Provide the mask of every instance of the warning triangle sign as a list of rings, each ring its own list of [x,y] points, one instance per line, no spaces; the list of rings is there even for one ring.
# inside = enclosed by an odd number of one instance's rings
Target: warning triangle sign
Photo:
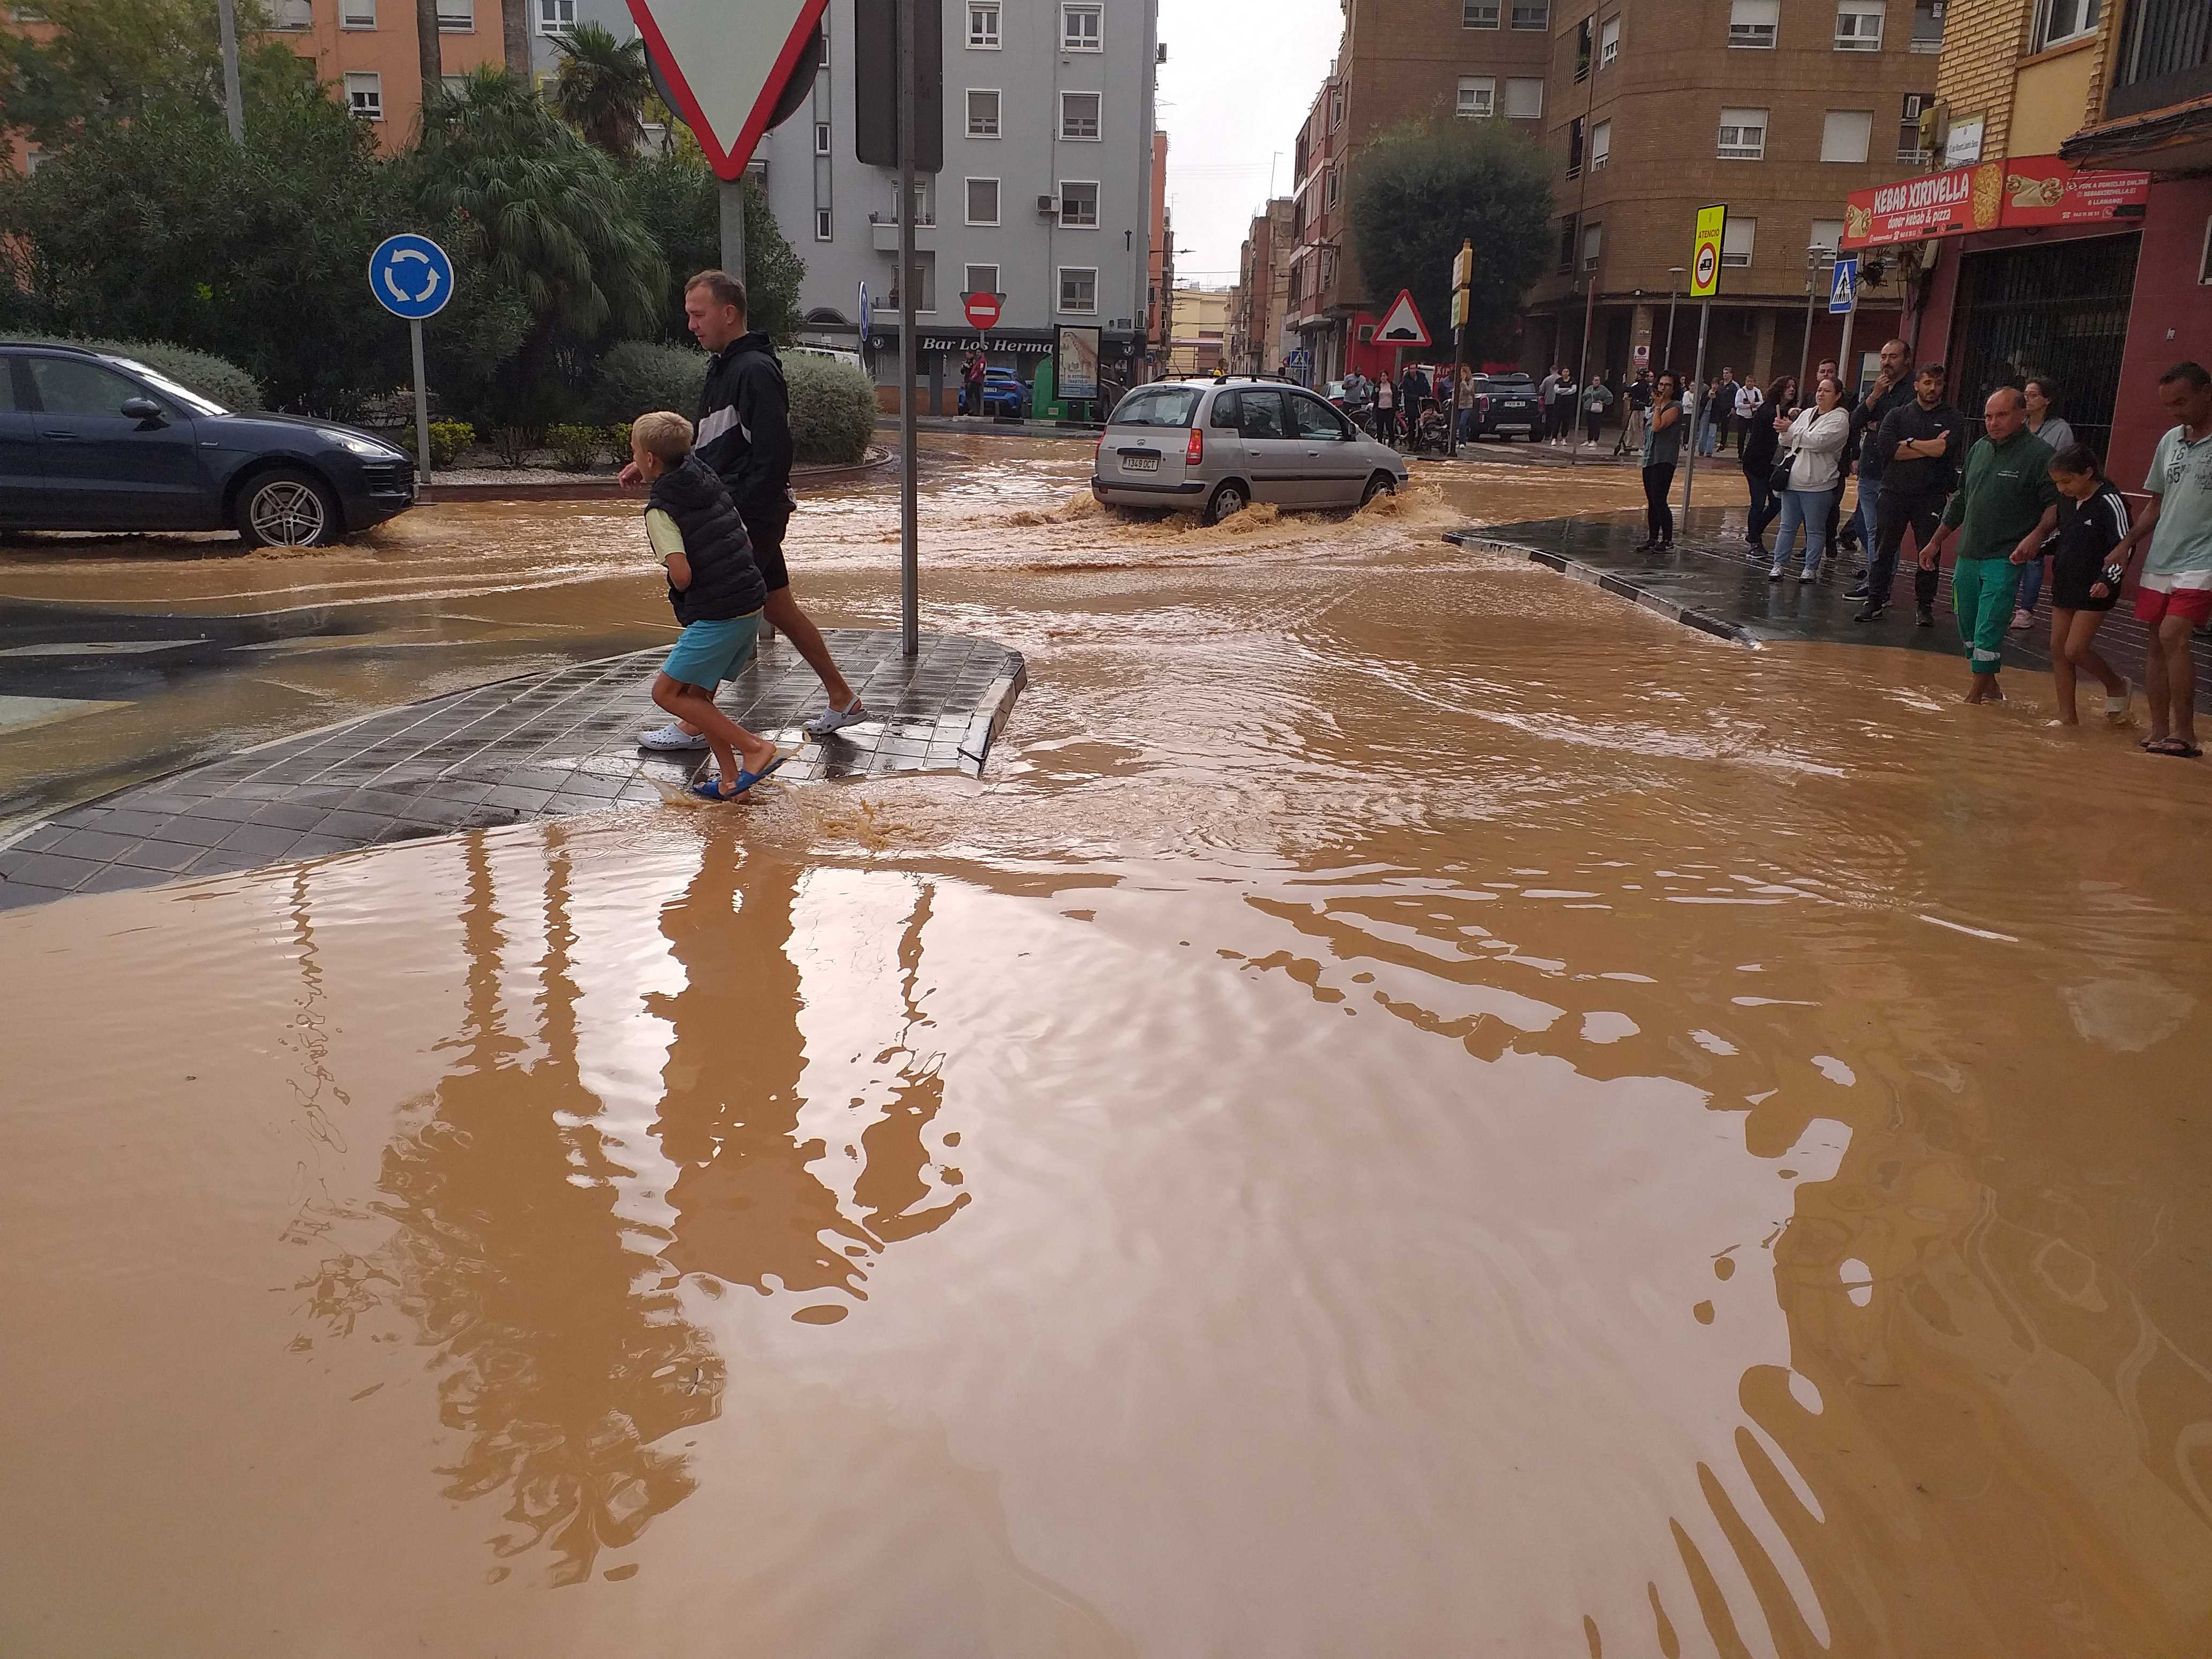
[[[1375,337],[1376,343],[1383,345],[1425,347],[1432,343],[1430,334],[1408,290],[1402,290],[1378,325]]]
[[[679,117],[691,128],[718,176],[732,181],[742,177],[793,70],[819,29],[826,0],[629,0],[629,8]]]

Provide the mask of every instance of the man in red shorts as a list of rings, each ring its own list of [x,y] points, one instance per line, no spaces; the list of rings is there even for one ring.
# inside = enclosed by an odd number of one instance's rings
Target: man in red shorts
[[[2178,423],[2160,438],[2144,486],[2153,503],[2112,556],[2123,563],[2138,543],[2148,541],[2150,550],[2139,581],[2136,616],[2148,628],[2145,684],[2153,726],[2141,746],[2151,753],[2193,759],[2202,755],[2194,730],[2195,671],[2191,651],[2192,629],[2212,620],[2212,375],[2193,361],[2169,368],[2158,383],[2160,404]]]

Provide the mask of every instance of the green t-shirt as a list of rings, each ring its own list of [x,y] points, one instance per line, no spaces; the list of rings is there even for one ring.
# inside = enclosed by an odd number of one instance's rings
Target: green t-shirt
[[[1955,556],[1960,560],[2008,558],[2060,496],[2047,471],[2054,453],[2023,427],[2001,447],[1984,437],[1972,447],[1966,465],[1964,482],[1947,506],[1942,522],[1959,530]]]
[[[2163,434],[2143,488],[2160,498],[2159,518],[2153,530],[2144,574],[2174,578],[2172,586],[2193,589],[2212,587],[2212,434],[2191,445],[2186,439],[2185,429],[2179,425]]]
[[[649,544],[656,558],[665,564],[668,557],[686,552],[681,531],[672,516],[660,508],[649,508],[644,516]]]

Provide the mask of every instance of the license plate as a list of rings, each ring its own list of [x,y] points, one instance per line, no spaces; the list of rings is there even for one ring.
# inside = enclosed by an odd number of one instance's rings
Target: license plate
[[[1123,470],[1129,471],[1146,472],[1155,472],[1159,470],[1160,458],[1156,454],[1141,455],[1125,455],[1122,459]]]

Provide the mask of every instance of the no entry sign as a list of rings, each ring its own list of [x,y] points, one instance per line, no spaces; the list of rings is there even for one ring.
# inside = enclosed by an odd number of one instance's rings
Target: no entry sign
[[[987,331],[997,325],[1002,315],[1002,296],[994,294],[978,292],[963,295],[964,315],[969,325],[979,331]]]

